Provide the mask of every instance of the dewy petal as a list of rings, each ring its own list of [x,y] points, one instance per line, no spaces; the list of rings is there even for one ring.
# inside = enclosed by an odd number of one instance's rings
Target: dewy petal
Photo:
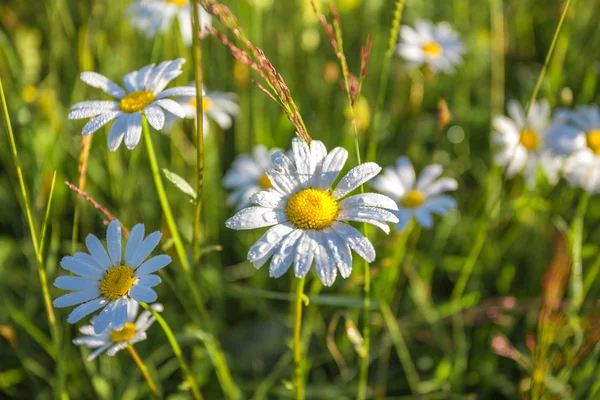
[[[179,87],[175,87],[167,89],[163,91],[156,96],[156,99],[161,99],[172,96],[179,97],[196,97],[196,88],[192,86],[183,86]]]
[[[131,258],[129,265],[132,269],[137,269],[140,265],[150,254],[158,244],[162,236],[161,232],[155,231],[149,235],[138,245],[134,255]]]
[[[320,176],[319,177],[315,187],[326,190],[330,188],[343,168],[348,157],[348,152],[344,148],[338,147],[332,150],[324,159],[320,169],[315,170],[315,174]]]
[[[99,288],[89,289],[90,290],[72,292],[59,297],[53,301],[53,306],[58,308],[62,308],[72,306],[78,304],[87,302],[91,300],[100,296],[100,292]]]
[[[101,89],[106,93],[110,95],[119,99],[125,98],[126,94],[121,87],[106,77],[98,73],[94,72],[82,72],[80,75],[80,79],[84,82],[90,86]]]
[[[112,345],[112,342],[110,342],[100,347],[94,351],[88,356],[87,361],[92,361],[96,358],[109,347]]]
[[[153,287],[159,284],[162,280],[159,276],[155,275],[143,275],[139,280],[138,284],[142,286],[151,287]]]
[[[66,290],[79,291],[93,290],[99,288],[99,282],[96,280],[91,280],[76,276],[61,276],[57,277],[53,285],[58,288]]]
[[[424,193],[427,197],[436,196],[442,193],[449,191],[455,191],[458,187],[458,183],[455,179],[449,178],[441,178],[427,187]]]
[[[352,191],[375,176],[382,170],[376,163],[368,162],[357,166],[350,170],[342,179],[338,184],[333,193],[333,197],[336,199],[340,199]]]
[[[226,221],[226,226],[231,229],[242,230],[246,230],[264,227],[282,223],[287,221],[287,216],[285,212],[271,209],[272,208],[260,207],[257,206],[253,207],[249,207],[240,211]]]
[[[144,109],[144,113],[150,125],[157,130],[161,130],[163,128],[165,121],[165,115],[161,108],[157,105],[151,104]]]
[[[389,226],[385,222],[398,223],[398,218],[390,212],[383,209],[368,207],[353,207],[355,208],[340,210],[337,219],[339,221],[352,221],[368,223],[378,227],[388,234],[389,234],[390,230]]]
[[[110,268],[110,265],[104,267],[100,265],[99,264],[90,254],[83,252],[76,252],[72,257],[79,261],[80,261],[99,270],[103,273],[109,268]]]
[[[68,116],[69,119],[77,119],[90,118],[107,112],[119,110],[119,103],[114,101],[105,101],[85,101],[77,103],[72,106]]]
[[[299,138],[294,138],[292,141],[292,149],[298,178],[302,187],[306,187],[310,181],[312,177],[311,172],[311,164],[312,159],[310,149],[307,143],[303,140]]]
[[[137,277],[141,277],[145,275],[151,274],[165,267],[171,262],[171,258],[169,256],[162,254],[164,255],[159,255],[152,258],[146,261],[136,270],[135,275]]]
[[[74,309],[69,315],[67,320],[69,324],[73,324],[79,321],[88,315],[92,313],[105,306],[109,301],[105,298],[101,297],[80,305]]]
[[[146,89],[153,92],[158,95],[160,95],[160,93],[168,83],[182,73],[181,66],[185,63],[185,59],[181,58],[175,60],[162,62],[154,69],[147,82]]]
[[[336,233],[340,236],[345,243],[358,254],[368,262],[374,262],[376,255],[375,250],[369,240],[356,229],[350,225],[340,222],[334,222],[331,226]]]
[[[339,204],[340,209],[349,209],[355,207],[362,206],[366,206],[383,208],[393,210],[397,210],[398,208],[396,202],[387,196],[375,193],[364,193],[351,196],[341,201]]]
[[[100,114],[85,124],[82,130],[82,135],[88,135],[96,131],[106,124],[123,113],[120,111],[111,111]]]
[[[429,185],[441,175],[443,171],[443,167],[438,164],[434,164],[426,167],[421,173],[417,182],[416,186],[417,190],[422,191],[426,190]]]
[[[93,234],[89,234],[86,238],[86,245],[89,252],[97,263],[105,269],[108,270],[112,266],[112,262],[110,258],[99,239],[95,236]]]
[[[269,267],[269,273],[270,277],[277,278],[281,277],[290,267],[295,257],[295,247],[298,240],[302,234],[302,230],[295,230],[283,239],[277,253],[273,255],[271,263]]]
[[[115,307],[113,316],[112,321],[112,329],[117,330],[122,329],[124,325],[127,321],[128,307],[129,302],[127,297],[123,297],[117,301]]]
[[[259,205],[263,207],[270,208],[276,208],[282,205],[283,199],[280,193],[272,189],[260,191],[254,194],[250,197],[250,201]]]
[[[112,266],[117,266],[121,264],[122,248],[121,242],[122,236],[121,227],[119,221],[115,219],[109,224],[107,232],[107,245],[109,256],[112,261]]]
[[[323,230],[323,231],[329,250],[339,271],[343,278],[347,278],[350,276],[352,269],[352,255],[350,249],[340,236],[334,232],[330,227]]]
[[[63,268],[70,271],[79,276],[90,279],[99,280],[104,276],[104,271],[101,270],[92,265],[86,263],[71,256],[66,256],[62,258],[60,263]]]
[[[117,301],[110,301],[104,308],[95,318],[92,323],[94,327],[94,332],[97,334],[104,332],[111,322]]]
[[[116,151],[120,145],[122,141],[127,128],[127,121],[130,115],[126,114],[121,114],[117,119],[112,125],[109,131],[107,139],[107,144],[110,151]]]
[[[317,246],[314,257],[316,270],[320,279],[325,286],[332,286],[337,276],[337,270],[336,265],[329,254],[326,236],[322,231],[316,231],[315,235]]]
[[[155,291],[149,287],[136,284],[130,290],[129,295],[135,300],[139,302],[151,303],[157,300],[157,295]]]
[[[320,182],[320,178],[322,165],[324,160],[327,155],[327,151],[324,145],[321,141],[317,140],[313,140],[310,144],[311,156],[311,168],[310,173],[312,177],[312,187],[317,187]],[[319,171],[319,173],[315,172]]]
[[[295,229],[290,221],[282,224],[278,224],[269,229],[262,237],[255,242],[249,250],[247,257],[249,261],[254,262],[258,260],[270,257],[279,243],[289,234]]]
[[[185,118],[186,114],[185,111],[181,105],[175,101],[170,99],[159,99],[154,102],[155,104],[160,106],[165,110],[179,118]]]
[[[274,188],[281,193],[285,195],[294,193],[294,192],[298,187],[289,175],[283,173],[276,170],[271,170],[266,173]]]
[[[297,278],[303,278],[308,272],[313,262],[315,251],[318,246],[314,238],[316,232],[310,229],[309,231],[305,231],[298,241],[296,247],[296,252],[294,262],[294,273]]]
[[[141,112],[136,112],[129,115],[127,123],[127,129],[125,135],[125,144],[127,148],[131,150],[138,144],[141,137],[142,129],[142,116]]]
[[[125,255],[124,259],[126,264],[132,266],[130,267],[135,268],[133,265],[133,258],[139,246],[142,241],[144,234],[144,224],[136,224],[131,231],[126,245],[125,251]]]
[[[415,171],[413,165],[408,157],[403,156],[398,158],[396,162],[396,170],[398,177],[405,188],[409,190],[414,186],[415,180]]]

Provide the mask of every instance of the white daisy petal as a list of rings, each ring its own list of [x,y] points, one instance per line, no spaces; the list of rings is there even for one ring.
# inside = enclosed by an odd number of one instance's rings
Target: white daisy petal
[[[415,182],[415,171],[413,165],[408,157],[403,156],[397,159],[396,164],[396,170],[400,181],[407,190],[410,190],[414,186]]]
[[[339,203],[340,209],[351,208],[360,206],[364,206],[377,207],[384,208],[392,210],[397,210],[398,208],[397,204],[391,199],[387,196],[375,193],[365,193],[351,196],[346,198]]]
[[[381,171],[381,167],[374,163],[368,162],[357,166],[350,170],[342,179],[338,184],[336,188],[333,192],[333,197],[336,199],[340,199],[357,188],[361,185],[375,176]]]
[[[115,111],[119,111],[119,103],[114,101],[82,101],[84,102],[77,103],[72,106],[70,112],[68,116],[69,119],[78,119],[89,118],[94,117],[107,112]]]
[[[441,175],[443,171],[443,167],[438,164],[435,164],[426,166],[419,176],[418,181],[417,179],[416,189],[420,191],[425,191],[433,181],[434,181]]]
[[[160,94],[156,96],[156,99],[162,99],[166,97],[196,97],[196,88],[193,86],[183,86],[181,87],[175,87],[164,90]]]
[[[350,275],[352,270],[352,255],[350,249],[340,236],[336,234],[329,227],[323,231],[327,234],[324,237],[327,243],[329,251],[333,258],[334,262],[343,278],[347,279]]]
[[[353,250],[368,262],[374,262],[376,254],[375,250],[368,239],[352,226],[339,222],[334,222],[331,227],[349,246]]]
[[[304,140],[298,138],[294,138],[292,142],[292,148],[294,159],[295,164],[301,186],[306,187],[308,182],[311,177],[311,170],[312,158],[309,146]]]
[[[136,284],[130,290],[129,295],[135,300],[140,302],[151,303],[157,300],[157,295],[155,291],[149,287]]]
[[[108,253],[114,267],[121,264],[121,259],[122,247],[121,242],[122,236],[121,227],[119,221],[115,219],[109,225],[107,231],[107,243]]]
[[[109,347],[113,344],[109,342],[100,347],[90,354],[87,359],[88,361],[92,361],[96,358]]]
[[[140,265],[150,254],[158,244],[162,236],[162,232],[156,231],[149,235],[138,245],[136,250],[134,254],[128,263],[133,270],[137,269]]]
[[[87,290],[72,292],[59,297],[55,299],[53,303],[54,307],[61,308],[72,306],[78,304],[87,302],[91,300],[100,296],[101,294],[99,288],[93,288]]]
[[[333,285],[337,276],[337,271],[336,264],[330,255],[328,249],[328,245],[326,235],[321,231],[315,231],[315,237],[317,246],[315,250],[314,260],[317,273],[323,285],[328,287]]]
[[[449,196],[443,195],[435,198],[431,198],[422,206],[429,211],[440,215],[444,215],[448,213],[452,209],[456,208],[456,200]]]
[[[288,222],[286,223],[276,225],[271,228],[259,239],[255,242],[248,252],[248,260],[252,262],[271,256],[277,245],[290,233],[296,229]]]
[[[161,130],[163,128],[165,121],[165,115],[161,108],[157,105],[151,105],[144,108],[144,113],[150,125],[157,130]]]
[[[309,230],[310,231],[303,232],[303,235],[299,239],[296,246],[296,252],[294,260],[294,273],[297,278],[303,278],[309,271],[314,259],[314,255],[317,247],[318,246],[314,238],[315,234],[315,231]]]
[[[419,224],[425,228],[431,228],[433,225],[433,218],[427,209],[423,208],[420,208],[415,211],[414,215]]]
[[[142,277],[145,275],[151,274],[165,267],[171,262],[171,258],[169,256],[162,254],[164,255],[159,255],[152,258],[144,262],[140,267],[136,269],[135,276],[138,277]]]
[[[142,224],[136,224],[130,232],[129,237],[126,244],[125,253],[124,259],[126,264],[132,266],[132,268],[136,268],[133,263],[133,258],[139,246],[143,239],[145,226]]]
[[[455,179],[449,178],[441,178],[429,185],[425,191],[424,189],[424,194],[428,197],[436,196],[442,193],[449,191],[455,191],[458,187],[458,183]]]
[[[157,285],[162,282],[162,280],[159,276],[155,275],[143,275],[139,280],[138,284],[143,285],[141,286],[153,287]]]
[[[106,93],[110,95],[119,99],[125,98],[126,94],[121,87],[106,77],[98,73],[94,72],[84,72],[80,74],[80,79],[84,82],[90,86],[101,89]]]
[[[120,145],[122,141],[126,131],[127,127],[127,123],[129,116],[128,114],[121,114],[117,119],[112,125],[109,132],[107,139],[107,144],[110,151],[116,151]]]
[[[231,229],[244,230],[259,228],[273,225],[287,221],[287,216],[284,212],[264,207],[249,207],[240,211],[235,215],[226,221],[226,226]]]
[[[302,230],[295,230],[284,238],[279,247],[278,251],[273,255],[271,263],[269,267],[269,276],[275,278],[282,276],[290,267],[295,257],[296,243],[302,234]]]
[[[108,111],[110,112],[105,112],[95,117],[85,124],[82,130],[82,135],[88,135],[96,131],[123,113],[120,111]]]
[[[121,330],[127,321],[128,307],[128,301],[127,297],[123,297],[117,301],[114,309],[114,313],[111,324],[112,324],[112,329],[117,330]]]
[[[93,320],[94,332],[97,334],[99,334],[106,330],[112,320],[114,309],[116,305],[116,301],[110,301],[104,308],[95,318],[94,322]]]
[[[389,226],[384,222],[398,223],[398,219],[395,215],[388,211],[382,209],[367,207],[355,207],[350,209],[340,210],[337,219],[339,221],[352,221],[369,223],[381,229],[389,235],[390,230]]]
[[[180,104],[173,100],[169,99],[161,99],[154,102],[154,104],[158,105],[170,113],[180,118],[185,118],[186,114],[183,108]]]
[[[112,262],[108,254],[100,241],[95,235],[89,234],[86,238],[86,246],[89,252],[96,262],[104,268],[108,270],[112,266]]]
[[[260,191],[256,193],[250,197],[250,201],[259,205],[260,206],[268,208],[276,208],[282,205],[283,201],[283,198],[280,193],[274,190],[270,189],[265,191]]]
[[[75,308],[69,315],[67,320],[71,325],[79,321],[88,315],[93,313],[99,309],[105,306],[108,302],[107,298],[100,297],[102,298],[97,298],[82,304]]]
[[[401,208],[400,210],[396,212],[396,216],[398,217],[399,221],[396,225],[396,230],[399,231],[403,231],[406,227],[411,219],[413,215],[414,214],[410,211],[406,209]]]
[[[99,289],[99,285],[98,281],[75,276],[61,276],[57,277],[53,285],[58,288],[67,290],[80,291],[92,290]]]
[[[138,144],[141,137],[142,129],[142,116],[141,112],[136,112],[129,115],[127,123],[127,129],[125,135],[124,141],[127,148],[131,150]]]
[[[348,157],[348,152],[344,148],[338,147],[329,152],[323,161],[320,171],[317,168],[316,175],[320,175],[315,187],[320,188],[325,190],[330,188],[344,166]]]
[[[96,267],[86,263],[71,256],[66,256],[61,259],[60,265],[65,269],[81,277],[91,279],[101,279],[104,275],[104,271],[103,271]]]

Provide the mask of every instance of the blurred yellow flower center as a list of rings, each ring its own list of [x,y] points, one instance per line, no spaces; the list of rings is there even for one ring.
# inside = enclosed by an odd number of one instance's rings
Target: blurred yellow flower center
[[[188,0],[166,0],[167,4],[168,3],[174,4],[178,6],[182,6],[186,4],[187,4]]]
[[[600,155],[600,129],[594,129],[596,130],[591,130],[586,133],[586,139],[587,145],[596,155]]]
[[[337,216],[339,208],[337,202],[331,194],[323,190],[309,188],[301,191],[292,196],[289,200],[286,207],[286,211],[288,218],[294,225],[297,228],[305,230],[320,230],[330,226]]]
[[[425,200],[425,196],[420,192],[416,190],[411,190],[402,198],[401,203],[404,207],[410,208],[414,208],[419,206],[423,204]]]
[[[154,93],[147,91],[137,91],[127,95],[127,96],[120,101],[120,110],[127,113],[131,113],[143,111],[145,107],[149,105],[154,101],[155,97]]]
[[[259,178],[258,182],[259,186],[264,189],[268,189],[273,187],[273,186],[269,178],[266,174],[264,174]]]
[[[107,271],[104,277],[100,282],[100,290],[103,296],[112,301],[117,300],[126,295],[135,282],[134,271],[132,268],[126,265],[122,265],[114,267]]]
[[[212,107],[212,103],[213,103],[211,99],[205,96],[203,96],[202,101],[202,109],[203,111],[207,111]],[[195,108],[197,104],[197,102],[196,98],[194,98],[188,103],[191,105]]]
[[[442,46],[438,43],[434,41],[430,41],[422,45],[422,49],[427,55],[436,57],[441,55],[443,51],[443,50]]]
[[[110,333],[110,340],[113,342],[127,342],[133,339],[136,333],[136,324],[129,322],[127,322],[120,331],[114,330]]]
[[[520,144],[526,149],[530,151],[538,148],[540,144],[540,138],[537,132],[529,129],[526,129],[521,132],[520,139]]]

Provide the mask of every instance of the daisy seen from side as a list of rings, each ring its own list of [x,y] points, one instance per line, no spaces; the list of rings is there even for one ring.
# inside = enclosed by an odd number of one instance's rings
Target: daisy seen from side
[[[419,224],[425,228],[432,228],[434,220],[432,214],[445,215],[452,209],[457,208],[455,199],[443,193],[458,189],[458,182],[454,179],[446,177],[439,178],[443,171],[443,166],[436,164],[427,166],[421,173],[417,180],[413,165],[407,157],[399,157],[396,162],[396,166],[384,168],[384,173],[373,181],[372,186],[378,191],[395,200],[398,210],[394,212],[398,219],[396,226],[397,231],[403,231],[413,216]]]
[[[313,139],[309,145],[298,137],[292,140],[293,161],[282,152],[275,153],[272,158],[274,168],[267,172],[273,187],[254,194],[250,200],[257,205],[243,209],[225,223],[230,229],[243,230],[271,227],[249,250],[248,259],[258,269],[270,259],[269,274],[276,279],[281,276],[293,265],[295,277],[302,278],[307,274],[314,262],[317,274],[325,286],[331,286],[335,281],[338,271],[345,278],[349,277],[352,269],[352,249],[368,262],[374,262],[375,250],[369,240],[356,229],[345,222],[352,221],[373,224],[389,234],[388,222],[395,223],[399,221],[389,210],[397,210],[395,202],[386,196],[374,193],[357,194],[347,197],[350,193],[379,173],[381,169],[376,163],[364,163],[350,170],[331,191],[332,185],[341,171],[348,157],[348,152],[339,146],[328,153],[322,142]]]
[[[95,72],[82,72],[79,78],[90,86],[100,89],[117,99],[116,101],[106,100],[95,100],[79,102],[73,105],[69,114],[69,119],[92,118],[83,128],[82,134],[87,135],[96,131],[111,121],[115,120],[108,133],[108,149],[115,152],[123,140],[127,148],[132,150],[140,141],[142,130],[142,117],[146,118],[152,127],[158,130],[163,128],[165,121],[165,111],[180,118],[185,118],[185,112],[181,105],[168,97],[189,96],[195,96],[195,87],[177,87],[165,89],[169,82],[181,74],[185,60],[181,58],[175,60],[163,62],[157,65],[151,64],[125,75],[123,81],[126,91],[105,76]]]
[[[79,252],[71,256],[65,256],[60,263],[61,267],[73,274],[72,276],[59,276],[54,283],[54,287],[72,291],[54,300],[53,305],[58,308],[77,306],[69,315],[67,321],[72,324],[101,309],[93,324],[95,333],[102,333],[109,325],[114,330],[121,330],[127,321],[129,299],[140,302],[151,303],[157,299],[157,294],[152,288],[161,282],[161,278],[154,274],[172,261],[168,255],[160,255],[147,259],[159,242],[162,234],[156,230],[144,239],[144,224],[137,224],[131,231],[125,247],[124,257],[122,257],[122,234],[119,220],[114,220],[109,224],[107,232],[107,251],[97,237],[91,234],[86,237],[86,245],[89,253]]]

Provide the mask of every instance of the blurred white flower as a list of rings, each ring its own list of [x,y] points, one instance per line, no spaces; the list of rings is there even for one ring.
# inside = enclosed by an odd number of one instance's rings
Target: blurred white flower
[[[595,105],[576,108],[576,110],[558,110],[548,133],[549,142],[556,153],[566,157],[564,168],[564,176],[570,184],[580,187],[591,193],[600,193],[600,109]]]
[[[203,110],[203,132],[205,136],[210,130],[210,120],[215,121],[220,128],[224,130],[231,128],[234,118],[240,114],[240,108],[237,102],[237,94],[231,92],[207,91],[203,88],[202,108]],[[185,114],[185,118],[195,119],[197,114],[196,109],[197,100],[195,96],[181,96],[178,101],[183,109]],[[167,114],[167,121],[165,125],[165,130],[169,130],[176,120],[175,116],[171,116]],[[195,84],[193,81],[188,87],[195,88]]]
[[[73,340],[74,345],[81,345],[95,350],[88,356],[87,360],[91,361],[107,350],[108,356],[113,356],[119,351],[124,349],[128,346],[146,339],[146,331],[156,320],[149,311],[144,310],[136,320],[139,306],[137,302],[130,300],[127,312],[127,321],[120,330],[116,330],[109,326],[106,330],[101,333],[95,333],[93,325],[94,319],[91,320],[92,324],[83,326],[78,330],[85,336],[79,337]],[[154,311],[159,312],[163,311],[163,306],[159,303],[155,303],[150,306]]]
[[[151,303],[157,300],[157,293],[151,288],[161,283],[161,277],[153,274],[170,263],[172,259],[166,255],[159,255],[147,260],[146,259],[158,244],[162,234],[157,231],[150,234],[143,241],[144,231],[144,224],[138,224],[131,230],[125,249],[124,257],[122,259],[122,234],[119,220],[114,220],[109,224],[107,232],[107,252],[97,237],[91,234],[87,236],[86,243],[89,253],[79,252],[63,258],[60,263],[61,267],[75,275],[57,277],[54,283],[54,287],[73,291],[54,300],[53,305],[58,308],[80,305],[71,312],[67,320],[70,324],[74,324],[86,316],[100,309],[103,309],[93,322],[95,333],[102,333],[109,325],[114,330],[120,330],[127,321],[128,305],[131,299],[140,302]]]
[[[496,116],[493,120],[493,126],[495,130],[492,135],[492,143],[498,148],[493,161],[497,164],[506,167],[506,178],[511,179],[518,173],[522,172],[528,186],[534,186],[537,179],[538,168],[541,167],[549,183],[555,185],[559,179],[559,171],[562,165],[563,159],[554,153],[549,146],[548,136],[551,112],[548,102],[544,100],[532,102],[527,122],[525,125],[525,112],[523,108],[517,101],[511,100],[508,104],[508,116]]]
[[[400,42],[397,47],[397,53],[405,59],[409,67],[419,67],[426,64],[434,72],[441,71],[449,73],[453,73],[456,66],[463,63],[462,55],[465,51],[465,47],[459,36],[451,27],[447,22],[442,22],[436,25],[429,21],[420,20],[415,23],[415,29],[407,26],[401,26],[400,31]]]
[[[175,96],[195,96],[195,89],[190,87],[175,87],[164,90],[168,83],[182,73],[181,66],[186,62],[182,58],[171,61],[165,61],[156,66],[152,64],[127,74],[123,78],[126,92],[118,85],[101,74],[94,72],[82,72],[79,78],[90,86],[101,89],[106,93],[118,99],[118,101],[105,100],[87,101],[80,102],[73,105],[69,114],[69,119],[93,118],[83,127],[82,134],[87,135],[93,133],[112,120],[116,119],[109,131],[108,138],[108,150],[115,151],[124,139],[127,149],[133,149],[139,142],[142,131],[142,117],[145,116],[150,124],[157,130],[163,129],[165,121],[164,110],[182,119],[186,115],[181,105],[168,97]]]
[[[385,167],[383,175],[373,181],[372,186],[378,191],[397,201],[398,211],[393,212],[398,216],[397,230],[404,230],[410,220],[414,216],[418,223],[425,228],[433,227],[433,218],[431,214],[446,215],[450,209],[456,208],[456,201],[451,197],[442,193],[455,190],[459,187],[456,180],[446,177],[438,179],[443,171],[443,166],[435,164],[427,166],[416,181],[415,171],[411,161],[406,157],[401,157],[397,159],[395,167]]]
[[[344,198],[358,187],[378,174],[381,169],[376,163],[364,163],[352,169],[342,178],[332,192],[331,187],[347,160],[348,152],[339,146],[328,153],[322,142],[313,139],[309,145],[303,140],[295,138],[292,143],[293,161],[283,152],[274,153],[272,160],[275,168],[266,173],[274,187],[254,194],[250,200],[258,205],[243,209],[225,223],[230,229],[245,230],[273,226],[249,249],[248,258],[258,269],[272,257],[269,270],[270,277],[281,277],[293,263],[295,276],[300,278],[305,276],[315,261],[317,274],[325,286],[331,286],[335,281],[338,269],[343,278],[349,277],[352,269],[352,249],[369,262],[374,262],[376,252],[369,240],[345,221],[354,221],[372,224],[389,233],[387,222],[397,223],[398,219],[386,209],[397,210],[394,200],[382,195],[373,193],[359,194]]]
[[[183,40],[185,44],[189,46],[192,42],[191,7],[188,0],[139,0],[128,7],[126,13],[132,17],[132,25],[137,29],[143,33],[149,38],[153,38],[159,33],[163,33],[171,27],[175,18],[177,18]],[[206,32],[206,26],[211,26],[211,15],[206,12],[203,7],[199,7],[199,15],[202,25],[202,33]]]
[[[231,167],[226,174],[223,180],[224,187],[232,191],[227,200],[227,206],[235,206],[239,209],[244,208],[251,204],[250,197],[256,193],[273,187],[269,178],[266,174],[269,169],[273,168],[273,164],[270,157],[280,149],[274,149],[268,150],[266,146],[258,145],[253,148],[252,154],[241,154],[234,160]]]

